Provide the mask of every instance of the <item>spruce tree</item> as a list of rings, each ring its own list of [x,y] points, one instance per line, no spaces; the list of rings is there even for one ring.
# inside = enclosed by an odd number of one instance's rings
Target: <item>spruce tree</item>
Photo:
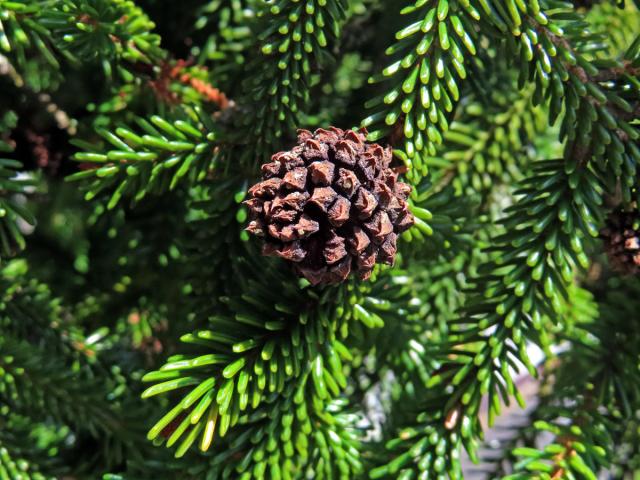
[[[640,463],[640,3],[622,0],[182,0],[0,0],[0,479],[392,479],[529,478],[552,479],[637,478]]]

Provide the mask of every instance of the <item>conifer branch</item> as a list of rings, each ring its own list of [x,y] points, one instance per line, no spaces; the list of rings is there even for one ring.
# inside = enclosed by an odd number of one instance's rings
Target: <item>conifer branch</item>
[[[452,185],[458,195],[469,195],[480,194],[482,204],[486,208],[489,200],[486,195],[501,183],[507,185],[515,180],[519,180],[527,173],[531,159],[534,141],[547,130],[545,113],[542,108],[533,106],[532,101],[534,91],[533,84],[517,90],[514,78],[499,59],[490,59],[486,64],[497,71],[493,78],[496,82],[485,85],[478,85],[459,108],[449,130],[445,132],[443,143],[438,149],[438,156],[425,157],[425,162],[432,170],[432,177],[436,188],[441,188],[445,185]]]
[[[0,258],[10,256],[17,250],[24,249],[25,241],[18,222],[23,221],[34,227],[36,222],[32,214],[22,204],[18,196],[26,194],[34,182],[27,175],[20,175],[21,163],[15,160],[0,157]],[[16,124],[17,118],[13,112],[5,112],[0,118],[0,155],[12,153],[15,145],[6,138]]]
[[[502,222],[509,232],[494,239],[496,246],[489,250],[497,253],[495,259],[483,266],[477,292],[467,302],[460,319],[454,323],[443,349],[444,364],[427,384],[431,387],[447,383],[454,388],[445,405],[430,409],[431,401],[425,401],[425,420],[436,429],[429,434],[453,447],[460,437],[473,459],[474,439],[482,434],[477,419],[481,396],[489,394],[489,423],[499,412],[499,395],[506,403],[510,395],[522,401],[511,379],[510,369],[522,362],[532,375],[537,374],[526,353],[526,340],[541,342],[543,316],[556,317],[577,267],[587,268],[588,262],[582,240],[598,234],[596,226],[601,215],[601,182],[592,168],[606,169],[607,150],[594,146],[584,127],[586,112],[579,115],[576,109],[587,109],[597,102],[601,128],[612,138],[618,138],[618,129],[637,132],[622,119],[607,121],[609,102],[616,103],[621,97],[610,91],[598,98],[599,88],[585,75],[595,75],[597,69],[578,53],[557,33],[550,33],[554,26],[542,12],[538,12],[536,21],[543,17],[547,25],[538,31],[542,38],[537,52],[541,57],[525,57],[536,64],[535,77],[538,97],[548,88],[561,89],[565,96],[560,96],[552,89],[551,115],[554,119],[554,101],[565,101],[566,112],[560,134],[568,137],[564,160],[542,162],[534,168],[534,175],[524,180],[516,194],[523,195],[514,206],[507,209],[508,217]],[[418,447],[415,439],[408,442],[405,450],[379,471],[383,476],[403,468],[425,471],[419,459],[433,454],[433,448]],[[451,478],[457,478],[454,450],[443,448],[445,462],[434,472],[446,471]],[[571,64],[565,68],[562,61],[543,65],[549,58],[546,53],[552,47]],[[585,81],[587,85],[581,97],[577,92]],[[544,38],[553,46],[545,45]]]
[[[126,80],[132,78],[132,73],[141,65],[158,63],[166,54],[159,46],[160,36],[151,32],[155,25],[133,2],[125,0],[91,2],[87,0],[64,0],[27,2],[23,0],[13,1],[4,0],[0,6],[7,23],[2,36],[4,51],[16,51],[19,63],[24,64],[27,49],[35,47],[53,68],[59,68],[57,56],[61,55],[68,61],[75,63],[81,60],[92,60],[98,58],[105,61],[103,65],[107,74],[118,73]]]
[[[43,475],[35,464],[24,459],[15,457],[3,442],[0,439],[0,477],[9,479],[13,478],[17,479],[32,480],[53,480],[54,477]]]
[[[578,324],[576,330],[569,335],[573,347],[559,358],[560,365],[550,398],[541,409],[541,419],[534,423],[538,432],[550,432],[556,438],[542,448],[527,446],[514,448],[513,454],[521,458],[514,466],[514,473],[505,477],[511,480],[526,478],[533,474],[554,479],[563,478],[596,478],[601,469],[609,467],[614,454],[616,440],[621,438],[627,423],[634,416],[640,400],[638,389],[633,385],[638,377],[637,369],[628,365],[636,363],[639,358],[636,343],[640,333],[636,324],[627,322],[628,307],[619,301],[622,295],[635,295],[638,290],[637,282],[633,281],[619,287],[621,291],[609,295],[600,306],[600,316],[592,323]],[[573,380],[578,372],[580,381],[577,385]],[[613,336],[608,333],[612,331],[619,332]]]
[[[381,314],[409,292],[390,289],[370,289],[353,284],[345,288],[328,288],[321,293],[306,288],[303,295],[279,271],[271,270],[261,284],[240,272],[260,266],[240,265],[235,277],[244,278],[253,295],[232,296],[221,299],[229,313],[223,314],[219,311],[208,319],[208,328],[183,336],[182,340],[210,353],[198,356],[190,355],[172,357],[159,371],[148,373],[144,380],[158,383],[148,388],[142,396],[147,397],[193,386],[189,393],[150,430],[149,439],[162,438],[163,430],[168,434],[167,447],[183,439],[175,454],[181,456],[199,437],[201,450],[207,451],[211,446],[215,435],[223,439],[236,424],[241,425],[271,399],[286,397],[288,392],[311,390],[306,401],[321,405],[338,396],[347,385],[343,370],[343,362],[351,360],[351,355],[339,339],[358,327],[359,321],[367,328],[381,327],[384,323]],[[279,299],[272,310],[263,306],[272,304],[273,285],[279,285]],[[243,326],[231,335],[227,326],[238,323]],[[303,380],[308,375],[310,382],[307,389]],[[216,427],[207,429],[207,421]],[[173,420],[176,425],[166,430]]]
[[[132,441],[127,433],[132,425],[126,425],[118,405],[107,402],[107,391],[93,379],[80,373],[69,374],[64,367],[57,359],[41,354],[39,349],[33,347],[24,342],[5,336],[6,340],[2,340],[2,364],[3,374],[1,378],[3,403],[10,406],[16,413],[39,412],[41,420],[50,416],[60,421],[89,432],[95,437],[106,436],[117,439],[125,445]],[[74,402],[68,402],[71,397]]]
[[[315,2],[306,2],[295,0],[290,2],[276,1],[265,2],[263,30],[258,34],[259,46],[263,56],[254,60],[250,69],[256,73],[246,83],[251,92],[246,99],[247,105],[256,104],[260,106],[244,118],[245,126],[250,129],[256,140],[256,151],[260,160],[266,160],[280,145],[283,139],[292,135],[299,126],[299,116],[309,103],[309,90],[314,69],[323,62],[330,41],[338,37],[341,23],[344,18],[346,6],[343,0],[326,0]]]
[[[90,178],[94,179],[85,198],[90,200],[106,189],[115,189],[108,203],[108,208],[114,208],[122,197],[133,197],[132,200],[139,201],[150,193],[158,194],[174,189],[183,178],[201,180],[208,174],[215,169],[220,152],[214,125],[203,114],[199,118],[209,127],[206,134],[203,125],[188,118],[171,123],[159,116],[152,116],[149,122],[141,118],[136,119],[140,134],[124,127],[117,128],[114,133],[104,130],[97,132],[115,149],[107,150],[102,145],[92,145],[85,142],[75,142],[88,151],[75,154],[74,160],[102,166],[96,168],[92,167],[68,177],[69,181]]]
[[[228,476],[239,475],[245,479],[276,478],[293,478],[297,475],[309,475],[315,478],[352,478],[362,471],[362,463],[359,457],[358,443],[353,434],[356,416],[340,411],[344,403],[341,399],[328,401],[315,397],[310,365],[295,386],[291,385],[277,398],[260,410],[249,416],[246,424],[239,426],[238,431],[230,441],[227,448],[221,450],[212,458],[207,474],[218,476]],[[281,443],[272,442],[274,437],[281,438]]]
[[[436,155],[436,146],[442,142],[442,134],[449,128],[449,117],[460,97],[459,82],[467,77],[467,61],[465,54],[476,55],[476,24],[481,18],[480,8],[468,1],[459,2],[446,0],[430,1],[418,0],[402,10],[401,14],[412,15],[416,20],[396,34],[396,43],[385,52],[397,59],[380,73],[370,79],[370,83],[396,79],[392,87],[386,94],[375,97],[366,105],[376,111],[362,122],[362,126],[375,128],[368,137],[374,141],[386,134],[392,127],[399,130],[404,143],[397,141],[405,148],[396,148],[395,153],[408,167],[407,177],[414,183],[427,174],[427,165],[422,158],[426,155]]]

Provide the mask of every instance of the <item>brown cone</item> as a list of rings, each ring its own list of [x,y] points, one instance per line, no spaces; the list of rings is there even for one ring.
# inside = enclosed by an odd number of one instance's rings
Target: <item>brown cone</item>
[[[636,211],[626,211],[618,210],[611,213],[606,222],[606,226],[600,233],[601,238],[603,238],[605,250],[607,254],[612,267],[622,273],[634,275],[640,273],[640,213]]]
[[[262,181],[249,189],[249,199],[245,202],[252,218],[246,230],[265,239],[263,254],[277,256],[292,262],[296,272],[315,285],[341,283],[353,270],[362,280],[369,277],[376,263],[394,264],[397,236],[412,225],[414,220],[406,201],[411,189],[408,185],[398,182],[397,174],[389,168],[392,159],[391,150],[374,143],[367,143],[364,133],[332,127],[313,131],[299,130],[298,143],[292,150],[275,154],[270,161],[262,166]]]

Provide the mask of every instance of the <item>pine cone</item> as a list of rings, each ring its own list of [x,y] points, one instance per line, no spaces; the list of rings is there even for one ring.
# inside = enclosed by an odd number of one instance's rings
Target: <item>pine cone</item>
[[[414,220],[406,201],[411,189],[409,185],[397,181],[397,174],[390,169],[391,151],[373,143],[366,143],[364,133],[330,127],[329,131],[321,128],[312,133],[301,129],[298,134],[298,143],[292,150],[275,154],[270,162],[262,166],[263,180],[248,190],[251,197],[246,203],[251,213],[251,220],[246,231],[265,238],[263,254],[278,256],[292,262],[297,273],[315,285],[339,283],[345,280],[353,269],[361,279],[369,278],[376,262],[392,265],[395,259],[397,235],[411,226]]]
[[[605,250],[609,258],[610,264],[621,273],[634,275],[640,273],[640,214],[636,211],[631,212],[619,210],[611,213],[606,222],[606,226],[600,233],[605,243]]]

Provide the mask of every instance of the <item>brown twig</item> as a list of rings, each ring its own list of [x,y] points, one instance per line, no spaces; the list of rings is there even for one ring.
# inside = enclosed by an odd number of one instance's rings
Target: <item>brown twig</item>
[[[178,60],[175,66],[171,69],[170,74],[171,78],[178,79],[181,83],[189,85],[197,91],[210,102],[216,104],[222,111],[229,107],[231,103],[226,94],[219,89],[200,79],[192,77],[190,73],[186,72],[182,73],[184,68],[188,66],[188,62],[184,60]]]
[[[176,81],[184,85],[190,86],[200,94],[205,100],[218,106],[219,110],[225,110],[230,107],[233,103],[224,92],[201,79],[193,77],[192,74],[184,70],[193,62],[180,59],[174,62],[176,63],[164,62],[160,65],[160,71],[155,79],[149,80],[149,84],[159,98],[170,104],[178,104],[181,100],[178,94],[170,89],[172,82]]]

